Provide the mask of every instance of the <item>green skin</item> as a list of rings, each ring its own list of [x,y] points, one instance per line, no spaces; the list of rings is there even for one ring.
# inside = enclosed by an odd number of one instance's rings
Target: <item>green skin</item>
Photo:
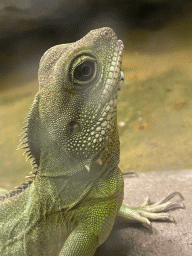
[[[43,255],[88,256],[94,255],[96,250],[106,239],[110,233],[117,215],[123,216],[129,220],[138,221],[150,227],[150,221],[159,219],[172,221],[173,219],[169,214],[163,212],[172,209],[183,208],[181,201],[171,202],[170,199],[178,193],[174,193],[154,205],[150,205],[148,199],[141,207],[131,208],[122,204],[124,191],[123,175],[118,167],[119,159],[119,139],[117,127],[117,107],[116,102],[118,93],[123,84],[123,72],[121,71],[123,44],[121,40],[118,40],[113,30],[109,28],[101,28],[90,32],[80,40],[74,43],[59,45],[51,48],[41,57],[39,72],[39,91],[35,97],[33,104],[27,119],[27,123],[24,137],[29,158],[33,158],[33,162],[37,167],[38,172],[33,172],[32,182],[25,183],[15,191],[1,197],[0,204],[0,255],[5,256]],[[6,193],[2,189],[1,194]]]

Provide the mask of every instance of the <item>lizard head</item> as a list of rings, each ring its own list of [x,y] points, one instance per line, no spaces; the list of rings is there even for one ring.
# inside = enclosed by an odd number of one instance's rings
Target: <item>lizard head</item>
[[[83,163],[83,166],[88,166],[94,160],[101,164],[110,160],[117,165],[119,160],[119,141],[116,116],[117,114],[117,101],[118,93],[123,85],[124,77],[121,70],[123,45],[122,41],[118,40],[113,30],[107,27],[90,31],[86,36],[76,42],[68,44],[58,45],[51,48],[41,58],[39,70],[39,91],[35,99],[30,113],[29,113],[27,129],[27,140],[30,152],[39,166],[42,154],[60,155],[64,162],[71,161],[75,166],[75,162],[79,163]]]

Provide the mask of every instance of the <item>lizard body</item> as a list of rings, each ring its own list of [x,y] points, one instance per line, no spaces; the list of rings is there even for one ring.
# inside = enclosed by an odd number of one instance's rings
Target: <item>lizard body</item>
[[[39,70],[39,90],[35,98],[28,116],[24,139],[25,140],[28,157],[33,159],[33,163],[37,169],[33,174],[32,180],[24,183],[17,190],[0,197],[0,255],[5,256],[43,255],[88,256],[94,255],[97,247],[103,243],[111,232],[115,219],[118,214],[135,221],[150,225],[149,219],[159,219],[172,220],[171,216],[163,211],[184,207],[180,201],[174,202],[169,201],[175,194],[171,195],[158,203],[150,206],[148,200],[139,208],[130,208],[122,204],[124,189],[122,173],[118,167],[119,159],[119,139],[117,127],[117,98],[124,81],[124,76],[121,70],[123,46],[122,40],[118,40],[113,30],[109,28],[102,28],[89,32],[85,37],[74,43],[55,46],[48,50],[41,59]]]

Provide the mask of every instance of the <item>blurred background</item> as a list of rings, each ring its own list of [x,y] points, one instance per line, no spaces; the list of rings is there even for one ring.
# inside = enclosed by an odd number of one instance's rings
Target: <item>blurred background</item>
[[[108,26],[114,29],[119,39],[123,40],[125,47],[123,66],[125,77],[125,84],[121,92],[118,103],[118,122],[121,144],[121,158],[120,167],[123,172],[132,170],[139,172],[188,169],[192,167],[192,105],[191,101],[192,93],[192,2],[185,0],[101,0],[80,0],[76,1],[70,0],[0,0],[0,7],[0,153],[0,187],[11,189],[23,181],[25,176],[31,171],[30,162],[26,162],[22,150],[16,151],[20,139],[18,135],[22,130],[24,119],[28,112],[34,97],[38,90],[37,74],[39,61],[44,52],[53,45],[77,41],[92,29]]]

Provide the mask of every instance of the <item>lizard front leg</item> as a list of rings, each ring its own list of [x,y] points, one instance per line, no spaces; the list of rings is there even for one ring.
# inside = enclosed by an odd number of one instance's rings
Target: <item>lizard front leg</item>
[[[97,237],[92,233],[90,229],[87,228],[87,226],[82,224],[82,225],[77,226],[69,236],[66,241],[63,247],[60,252],[59,256],[83,256],[81,255],[87,256],[93,256],[98,246],[98,244]]]
[[[122,216],[133,222],[140,222],[146,226],[150,228],[151,224],[150,220],[159,220],[175,222],[174,218],[166,211],[173,210],[179,208],[185,208],[184,204],[179,200],[180,201],[170,201],[171,199],[177,195],[179,196],[182,201],[184,199],[182,195],[178,192],[174,192],[165,198],[161,200],[154,204],[150,204],[150,201],[148,197],[146,200],[141,206],[133,208],[127,206],[122,204],[118,213],[118,215]]]
[[[113,227],[117,213],[118,203],[116,199],[112,199],[107,201],[101,201],[96,204],[91,204],[85,205],[85,209],[84,214],[80,214],[79,217],[81,221],[79,221],[80,224],[71,232],[64,244],[59,256],[93,256],[97,248],[106,240],[110,233]]]

